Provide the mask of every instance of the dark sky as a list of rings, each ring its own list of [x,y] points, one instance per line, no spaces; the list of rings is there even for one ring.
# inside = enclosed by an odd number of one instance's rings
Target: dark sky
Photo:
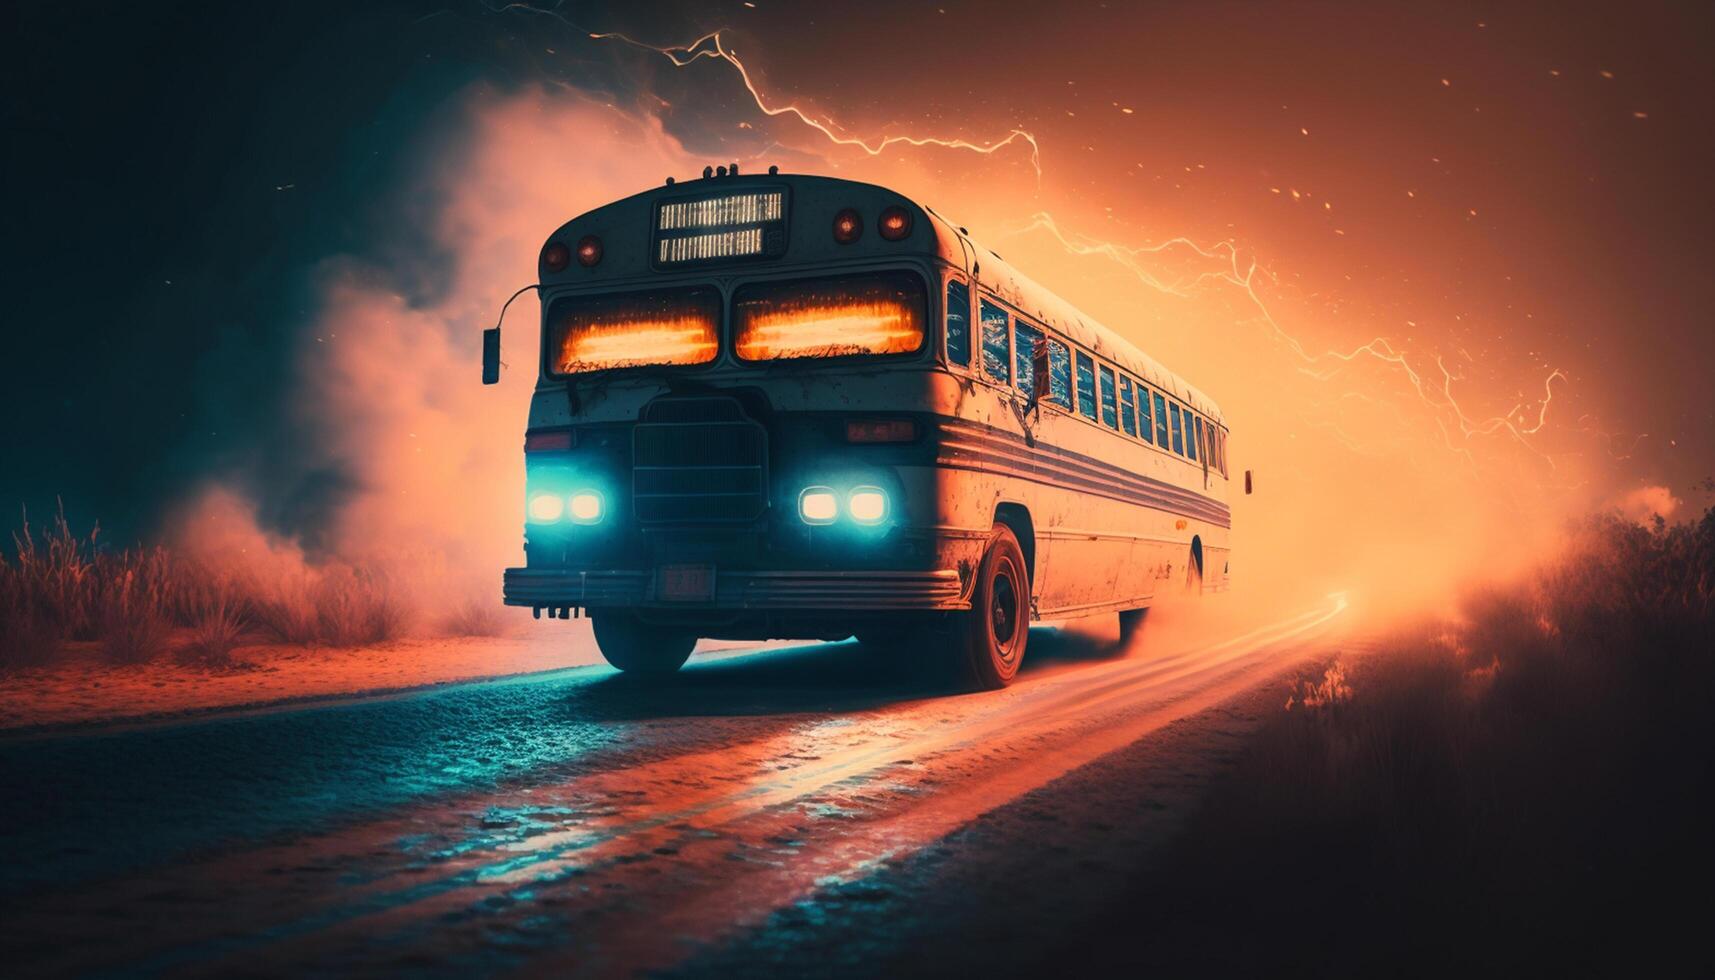
[[[1372,284],[1341,304],[1400,321],[1429,312],[1448,321],[1447,345],[1486,343],[1522,379],[1562,366],[1582,385],[1580,408],[1628,449],[1629,476],[1682,488],[1715,470],[1711,258],[1711,8],[1706,4],[1536,5],[949,3],[930,5],[640,4],[575,6],[580,25],[680,43],[713,26],[732,26],[746,60],[770,88],[809,98],[855,130],[944,126],[967,136],[1027,126],[1044,144],[1043,203],[1112,201],[1113,231],[1142,239],[1164,227],[1211,239],[1237,235],[1311,279]],[[608,92],[660,91],[668,130],[716,153],[732,119],[809,143],[802,128],[763,120],[728,73],[675,73],[545,18],[468,4],[12,4],[4,15],[8,381],[0,388],[0,507],[45,512],[59,495],[78,524],[99,518],[122,538],[143,534],[164,505],[209,474],[239,466],[256,481],[289,472],[291,488],[272,503],[290,524],[294,497],[338,490],[342,473],[297,473],[286,463],[309,434],[281,421],[291,382],[281,354],[310,319],[309,270],[328,255],[361,254],[383,262],[431,212],[399,180],[450,98],[478,81],[506,90],[560,79]],[[418,261],[408,289],[431,295],[438,285]],[[1311,206],[1294,208],[1275,187],[1306,189]]]

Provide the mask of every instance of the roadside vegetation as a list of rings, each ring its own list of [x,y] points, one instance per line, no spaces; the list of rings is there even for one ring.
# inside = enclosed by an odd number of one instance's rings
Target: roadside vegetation
[[[44,529],[25,521],[13,535],[11,554],[0,551],[0,670],[52,663],[70,643],[93,643],[107,661],[117,664],[145,663],[170,655],[187,664],[207,668],[231,668],[238,646],[268,643],[346,647],[381,643],[428,631],[440,635],[500,635],[505,625],[497,610],[471,599],[436,618],[411,599],[416,590],[382,572],[335,563],[301,567],[265,576],[219,568],[159,546],[113,549],[100,542],[98,530],[79,536],[60,514]]]
[[[1579,527],[1569,552],[1518,585],[1470,594],[1455,618],[1395,634],[1374,654],[1331,665],[1300,681],[1160,866],[1086,936],[1126,937],[1099,950],[1107,965],[1178,966],[1200,972],[1406,975],[1596,973],[1708,975],[1706,898],[1713,853],[1707,815],[1715,755],[1715,509],[1693,525],[1643,527],[1609,516]]]

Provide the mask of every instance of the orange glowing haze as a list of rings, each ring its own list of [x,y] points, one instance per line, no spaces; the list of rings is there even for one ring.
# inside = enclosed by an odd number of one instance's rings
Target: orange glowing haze
[[[519,445],[538,352],[536,307],[517,302],[506,323],[502,385],[475,385],[478,339],[502,299],[531,278],[543,236],[578,213],[727,159],[881,183],[925,203],[1210,395],[1230,424],[1235,590],[1257,595],[1346,591],[1357,608],[1416,608],[1441,602],[1455,585],[1529,562],[1551,544],[1563,519],[1645,482],[1625,461],[1646,434],[1626,423],[1610,367],[1567,323],[1597,331],[1613,300],[1588,291],[1607,280],[1570,250],[1576,230],[1534,244],[1517,239],[1511,202],[1544,181],[1583,186],[1542,166],[1508,178],[1482,170],[1487,143],[1459,140],[1457,126],[1499,126],[1498,140],[1544,114],[1534,102],[1513,109],[1432,77],[1410,107],[1370,107],[1355,89],[1353,119],[1333,117],[1307,80],[1262,95],[1207,70],[1173,75],[1157,60],[1116,55],[1117,38],[1080,24],[1094,49],[1045,50],[1017,97],[1041,127],[996,112],[1014,102],[1006,90],[951,112],[965,88],[932,84],[976,64],[942,65],[933,34],[900,38],[900,70],[867,76],[863,101],[842,110],[813,45],[742,45],[728,36],[666,62],[652,47],[568,30],[565,39],[603,52],[650,93],[630,103],[564,86],[463,92],[426,137],[420,198],[443,202],[431,229],[452,260],[447,290],[427,306],[408,306],[378,271],[353,258],[329,260],[323,271],[323,303],[299,363],[305,423],[327,432],[326,461],[353,471],[362,489],[338,516],[340,550],[375,556],[406,543],[440,549],[488,591],[518,549],[523,470]],[[886,297],[833,303],[813,298],[734,311],[737,353],[749,359],[916,348],[925,325]],[[556,369],[709,360],[718,342],[714,317],[641,315],[586,321],[549,349]],[[1340,86],[1365,86],[1363,72],[1411,71],[1356,45],[1342,52]],[[1262,58],[1280,42],[1233,23],[1235,50]],[[1187,107],[1229,96],[1242,121]],[[892,113],[936,90],[935,111]],[[1243,471],[1255,471],[1257,494],[1242,495]]]

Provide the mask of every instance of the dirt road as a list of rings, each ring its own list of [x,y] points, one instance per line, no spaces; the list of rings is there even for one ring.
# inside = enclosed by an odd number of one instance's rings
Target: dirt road
[[[674,683],[651,691],[601,668],[584,668],[408,695],[77,734],[0,740],[0,836],[10,861],[0,874],[0,959],[31,972],[118,971],[208,973],[318,969],[462,974],[521,968],[590,975],[741,969],[722,950],[753,948],[784,909],[814,916],[819,895],[844,893],[1002,806],[1163,728],[1229,700],[1334,645],[1346,605],[1341,597],[1240,626],[1213,601],[1186,620],[1153,623],[1135,649],[1122,653],[1075,631],[1037,630],[1031,638],[1031,669],[1005,692],[954,697],[882,676],[854,643],[700,655]]]

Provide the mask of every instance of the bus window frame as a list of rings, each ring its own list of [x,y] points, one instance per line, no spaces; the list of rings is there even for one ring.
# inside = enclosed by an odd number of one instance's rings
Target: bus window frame
[[[1168,408],[1171,419],[1170,436],[1172,443],[1172,452],[1181,458],[1185,457],[1182,427],[1182,411],[1177,401],[1169,401]]]
[[[976,324],[978,328],[974,333],[973,358],[976,362],[974,369],[983,379],[1000,387],[1013,387],[1012,374],[1014,370],[1013,335],[1013,311],[987,293],[980,296],[976,307],[977,311]],[[989,370],[988,357],[988,321],[983,314],[985,306],[1000,312],[1005,318],[1004,330],[1006,341],[1004,363],[1007,377],[997,377]]]
[[[1032,396],[1032,391],[1026,389],[1026,380],[1031,378],[1033,368],[1034,346],[1027,352],[1021,342],[1021,334],[1026,331],[1036,334],[1036,339],[1046,343],[1049,338],[1047,330],[1029,319],[1013,314],[1011,321],[1011,334],[1013,353],[1013,375],[1012,386],[1028,398]]]
[[[969,370],[973,368],[972,358],[975,333],[973,326],[975,308],[973,300],[977,293],[967,278],[959,273],[946,276],[941,293],[942,306],[940,320],[942,331],[942,352],[948,366]],[[963,288],[965,292],[965,359],[961,361],[953,360],[951,348],[952,333],[949,321],[951,306],[949,293],[955,284]]]
[[[1119,399],[1120,429],[1126,436],[1137,438],[1137,416],[1135,399],[1137,384],[1129,374],[1121,372],[1118,376],[1119,380]]]
[[[1164,393],[1157,388],[1152,391],[1154,401],[1155,415],[1156,438],[1155,445],[1165,453],[1171,453],[1169,424],[1168,423],[1168,408],[1169,402]]]
[[[1193,462],[1200,462],[1198,440],[1199,418],[1191,409],[1186,408],[1181,411],[1185,419],[1186,433],[1186,458]]]
[[[1073,360],[1072,392],[1075,412],[1086,420],[1099,423],[1099,401],[1097,363],[1094,357],[1080,348],[1072,346]],[[1082,368],[1084,364],[1090,365],[1091,388],[1088,411],[1086,411],[1084,394],[1081,388]]]
[[[1117,372],[1111,365],[1097,363],[1097,398],[1101,425],[1113,432],[1120,432],[1118,400]],[[1107,396],[1111,391],[1113,395],[1111,402]]]
[[[1146,384],[1140,381],[1137,385],[1138,413],[1138,436],[1143,442],[1152,447],[1156,446],[1154,427],[1154,419],[1153,408],[1151,401],[1152,389]]]

